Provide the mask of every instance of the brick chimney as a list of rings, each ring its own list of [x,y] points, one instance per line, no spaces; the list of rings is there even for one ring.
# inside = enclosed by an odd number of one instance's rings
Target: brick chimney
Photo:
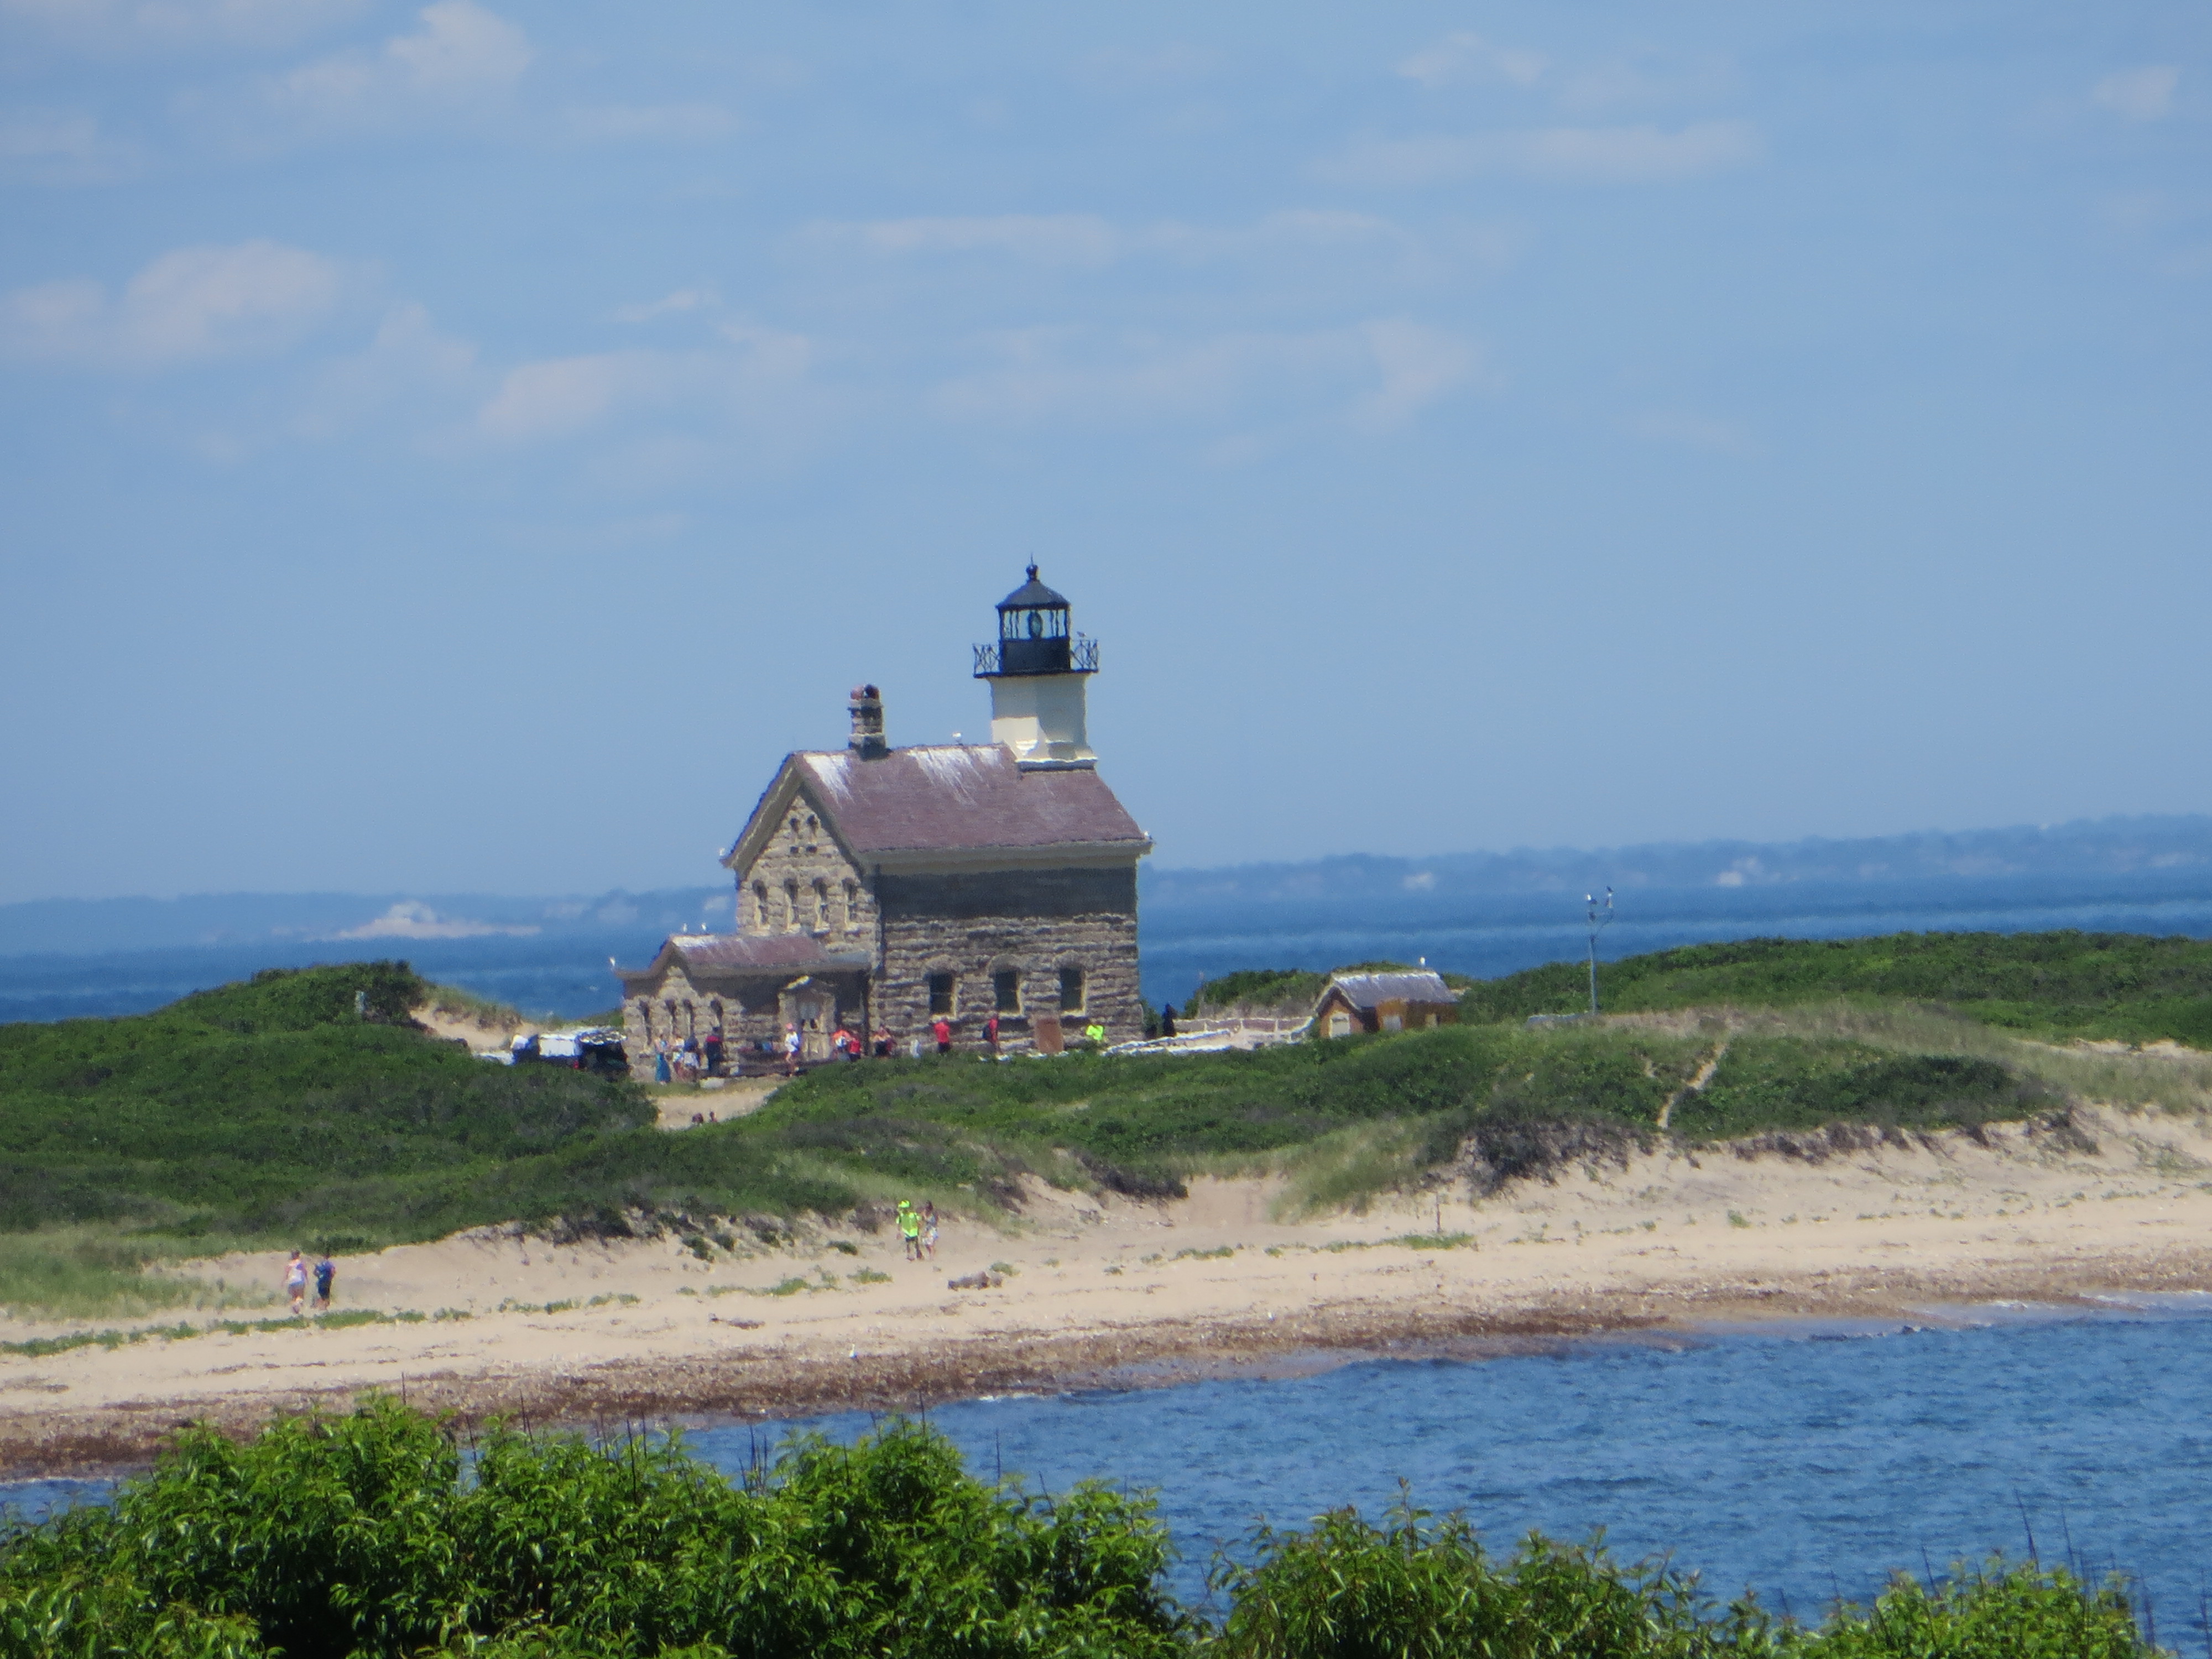
[[[863,761],[882,758],[890,751],[884,735],[884,716],[881,694],[874,685],[864,685],[852,690],[848,704],[851,723],[848,749]]]

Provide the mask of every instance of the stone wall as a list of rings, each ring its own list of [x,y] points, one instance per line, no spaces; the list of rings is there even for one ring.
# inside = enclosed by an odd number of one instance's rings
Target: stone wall
[[[877,919],[875,902],[860,869],[847,856],[803,792],[793,799],[777,830],[747,866],[737,872],[737,931],[748,935],[801,931],[819,937],[832,951],[866,949],[872,944]]]
[[[954,975],[956,1040],[963,1047],[979,1044],[995,1002],[994,975],[1006,969],[1018,973],[1022,1013],[1001,1016],[1002,1045],[1024,1042],[1034,1015],[1060,1013],[1060,971],[1064,966],[1081,969],[1085,980],[1084,1010],[1062,1019],[1070,1040],[1095,1019],[1115,1043],[1142,1036],[1143,1012],[1139,992],[1135,870],[1130,866],[1016,871],[954,875],[879,874],[876,883],[882,930],[881,969],[873,992],[875,1018],[904,1045],[930,1027],[928,976],[935,971]]]

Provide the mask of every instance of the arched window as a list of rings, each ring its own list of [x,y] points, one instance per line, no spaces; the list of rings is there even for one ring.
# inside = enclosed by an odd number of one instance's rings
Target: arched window
[[[826,931],[830,926],[830,905],[827,882],[818,878],[812,883],[813,924],[815,927]]]
[[[764,933],[771,930],[772,925],[768,890],[764,881],[755,880],[752,889],[754,909],[754,931]]]
[[[801,927],[799,908],[799,886],[796,879],[787,879],[785,885],[785,921],[786,931],[797,932]]]
[[[844,924],[848,930],[859,926],[859,884],[848,878],[842,884],[843,912]]]

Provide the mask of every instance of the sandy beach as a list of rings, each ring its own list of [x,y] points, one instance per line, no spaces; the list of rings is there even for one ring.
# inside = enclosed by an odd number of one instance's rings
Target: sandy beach
[[[949,1217],[934,1261],[908,1261],[895,1231],[831,1225],[701,1260],[673,1239],[568,1244],[495,1230],[340,1261],[337,1308],[382,1313],[377,1323],[204,1334],[0,1358],[0,1468],[11,1477],[138,1465],[176,1425],[206,1419],[241,1432],[277,1410],[338,1409],[373,1389],[477,1420],[497,1413],[581,1425],[799,1414],[848,1407],[905,1408],[954,1396],[1115,1383],[1159,1384],[1242,1367],[1299,1367],[1369,1353],[1482,1352],[1595,1333],[1662,1333],[1748,1319],[1945,1319],[1992,1301],[2061,1303],[2127,1291],[2212,1292],[2212,1125],[2196,1118],[2076,1110],[2073,1133],[2015,1127],[1847,1148],[1771,1143],[1577,1170],[1472,1202],[1463,1188],[1320,1218],[1284,1218],[1266,1181],[1199,1181],[1185,1200],[1154,1204],[1033,1188],[1021,1218],[1004,1230]],[[281,1255],[189,1263],[185,1272],[276,1286]],[[6,1321],[0,1340],[66,1335],[88,1326]],[[981,1273],[986,1287],[952,1290],[947,1281]]]

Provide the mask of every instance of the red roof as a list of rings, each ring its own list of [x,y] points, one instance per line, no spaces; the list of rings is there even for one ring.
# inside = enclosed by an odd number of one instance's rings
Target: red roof
[[[1003,744],[929,745],[897,749],[877,759],[864,760],[848,750],[801,752],[792,757],[843,842],[856,854],[1041,848],[1072,845],[1124,845],[1133,855],[1149,850],[1150,841],[1094,769],[1087,768],[1023,769]]]

